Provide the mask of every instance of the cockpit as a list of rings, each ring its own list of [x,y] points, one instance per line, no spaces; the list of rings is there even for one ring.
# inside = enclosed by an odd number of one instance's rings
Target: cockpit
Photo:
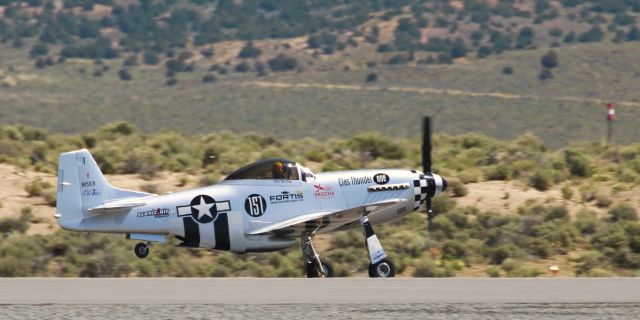
[[[285,159],[279,158],[273,158],[259,161],[243,167],[230,174],[225,180],[265,179],[278,180],[294,180],[311,181],[315,176],[310,170],[302,166],[297,165],[295,162]]]

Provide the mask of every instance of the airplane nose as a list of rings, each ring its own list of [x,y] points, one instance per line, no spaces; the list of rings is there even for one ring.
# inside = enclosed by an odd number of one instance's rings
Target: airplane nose
[[[446,180],[439,175],[435,174],[430,175],[433,177],[435,189],[433,195],[436,195],[440,193],[444,192],[447,187],[448,184]]]

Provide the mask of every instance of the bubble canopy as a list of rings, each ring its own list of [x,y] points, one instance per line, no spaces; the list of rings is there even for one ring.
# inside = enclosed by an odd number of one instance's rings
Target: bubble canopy
[[[235,180],[258,179],[285,180],[300,180],[300,172],[297,164],[293,161],[281,158],[273,158],[264,160],[258,161],[238,169],[229,175],[225,180]]]

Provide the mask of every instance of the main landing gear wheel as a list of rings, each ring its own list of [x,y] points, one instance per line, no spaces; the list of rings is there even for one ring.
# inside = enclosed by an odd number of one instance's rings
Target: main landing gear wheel
[[[385,258],[374,264],[369,264],[369,276],[373,278],[377,278],[379,277],[383,278],[388,277],[395,277],[395,267],[391,260]]]
[[[317,262],[313,262],[311,263],[306,263],[305,270],[306,268],[307,277],[310,278],[315,278],[322,277],[322,272],[319,270]],[[321,264],[324,272],[324,277],[328,278],[334,276],[333,268],[330,262],[326,260],[322,259],[320,259]]]
[[[149,247],[147,244],[143,243],[139,243],[135,245],[134,252],[137,257],[142,259],[143,258],[147,257],[149,253]]]

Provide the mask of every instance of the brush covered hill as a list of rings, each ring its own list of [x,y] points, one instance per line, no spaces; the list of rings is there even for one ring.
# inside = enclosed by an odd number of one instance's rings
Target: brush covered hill
[[[402,276],[439,277],[459,276],[526,277],[547,275],[549,266],[558,265],[562,276],[639,276],[640,262],[640,145],[607,146],[598,142],[585,142],[551,150],[533,135],[524,135],[507,142],[476,134],[458,136],[438,135],[434,138],[434,170],[450,180],[449,190],[434,200],[435,230],[432,241],[427,234],[424,210],[398,221],[377,227],[376,231]],[[83,234],[60,230],[54,220],[56,159],[60,152],[80,148],[89,148],[110,181],[116,186],[159,193],[215,183],[236,168],[260,158],[283,156],[299,161],[317,171],[383,167],[416,168],[420,165],[419,140],[394,138],[375,133],[325,141],[314,139],[291,140],[260,135],[240,135],[225,133],[191,136],[169,131],[146,135],[127,123],[115,123],[82,135],[66,135],[25,127],[0,126],[0,276],[72,276],[95,277],[154,276],[224,276],[303,277],[299,247],[276,253],[238,255],[194,249],[176,248],[177,240],[154,246],[148,259],[137,259],[132,251],[133,242],[117,235]],[[338,275],[366,276],[367,261],[360,230],[322,236],[318,241],[320,253],[333,261]]]
[[[549,146],[560,147],[571,141],[595,140],[605,135],[604,104],[610,101],[618,102],[619,119],[613,139],[624,144],[636,142],[640,102],[637,89],[640,67],[636,58],[640,50],[637,1],[546,0],[386,1],[367,0],[351,1],[211,1],[189,0],[153,1],[85,0],[63,1],[0,1],[0,32],[2,60],[0,67],[0,120],[6,124],[23,124],[59,132],[86,133],[112,121],[129,121],[147,133],[169,128],[192,135],[227,130],[238,133],[254,132],[291,138],[310,137],[347,137],[375,129],[397,137],[413,137],[419,133],[419,117],[425,114],[438,115],[438,132],[456,134],[478,131],[501,139],[512,139],[526,132],[533,132]]]

